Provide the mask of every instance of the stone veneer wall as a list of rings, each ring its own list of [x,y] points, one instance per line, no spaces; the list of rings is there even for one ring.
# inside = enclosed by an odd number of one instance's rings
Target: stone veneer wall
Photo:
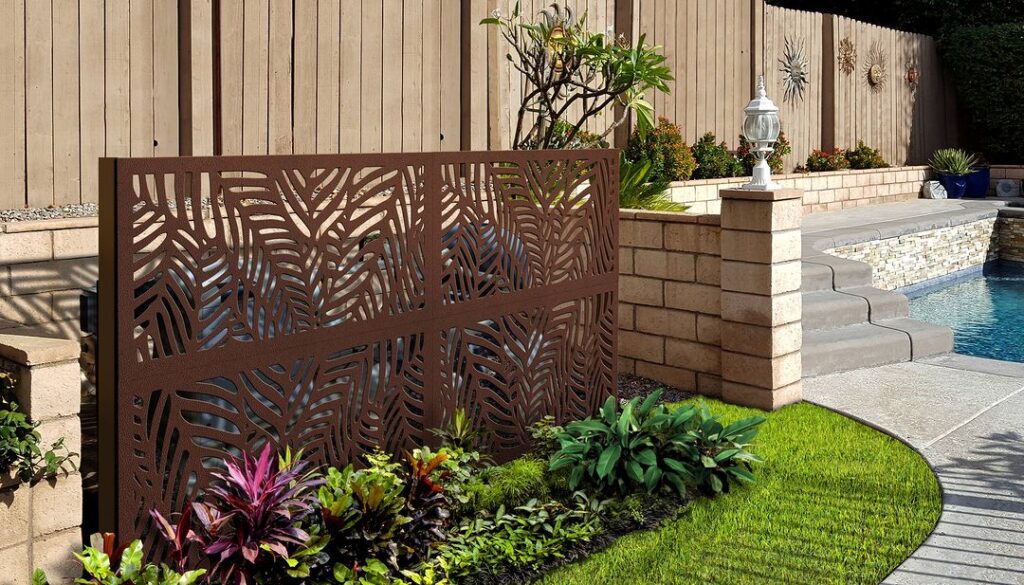
[[[773,177],[784,188],[803,189],[803,205],[804,213],[831,211],[874,204],[889,203],[915,199],[919,197],[922,185],[929,177],[929,169],[925,165],[884,169],[856,170],[803,174],[788,174]],[[748,182],[749,178],[736,178],[686,181],[672,183],[670,190],[673,200],[688,205],[690,213],[719,213],[721,206],[719,190],[737,188]]]
[[[82,479],[77,471],[53,479],[40,481],[34,485],[19,483],[12,477],[0,477],[0,583],[22,585],[32,584],[31,573],[35,567],[45,569],[51,583],[68,583],[80,575],[81,567],[72,554],[81,551],[83,543],[81,528],[83,507]],[[43,338],[0,332],[0,366],[13,371],[17,381],[16,390],[17,400],[29,417],[38,423],[42,444],[48,446],[61,437],[70,451],[81,454],[79,346],[71,340]]]
[[[622,210],[620,222],[620,249],[619,362],[620,372],[639,375],[706,395],[718,396],[721,392],[721,289],[720,216]]]
[[[1003,210],[997,222],[999,254],[1000,258],[1017,262],[1024,262],[1024,210]],[[1014,213],[1014,216],[1006,216],[1010,213]]]
[[[95,217],[16,222],[0,225],[0,331],[29,324],[33,333],[46,335],[59,334],[65,337],[78,339],[79,288],[94,285],[98,274],[98,221]]]
[[[873,286],[887,290],[892,290],[916,284],[982,265],[986,262],[999,258],[1000,236],[996,229],[997,221],[995,217],[958,225],[928,230],[896,237],[836,247],[824,252],[832,255],[869,264],[873,269]],[[1020,249],[1024,251],[1024,225],[1020,225]]]

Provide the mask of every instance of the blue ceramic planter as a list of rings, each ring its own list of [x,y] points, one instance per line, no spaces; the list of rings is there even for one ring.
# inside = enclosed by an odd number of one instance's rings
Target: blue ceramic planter
[[[939,176],[939,181],[945,189],[947,193],[947,197],[951,199],[959,199],[964,197],[967,189],[968,175],[948,175],[944,174]]]
[[[976,169],[967,176],[967,180],[965,196],[967,197],[978,198],[987,197],[990,183],[990,168],[986,167]]]

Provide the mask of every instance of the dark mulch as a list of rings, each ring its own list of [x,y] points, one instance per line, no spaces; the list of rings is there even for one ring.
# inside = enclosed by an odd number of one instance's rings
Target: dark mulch
[[[631,399],[638,396],[645,396],[658,389],[663,390],[662,402],[671,403],[680,402],[692,398],[695,394],[691,392],[679,389],[663,383],[638,376],[627,374],[621,374],[618,380],[618,395],[620,399]]]

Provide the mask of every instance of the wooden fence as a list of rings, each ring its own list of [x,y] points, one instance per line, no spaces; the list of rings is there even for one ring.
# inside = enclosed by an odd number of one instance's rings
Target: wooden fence
[[[494,29],[477,24],[494,10],[508,14],[516,0],[0,0],[0,16],[10,29],[0,41],[0,209],[96,201],[97,159],[102,156],[149,156],[421,151],[506,148],[509,143],[524,82],[505,61],[506,46]],[[794,147],[786,170],[802,162],[813,147],[854,146],[858,138],[878,147],[893,164],[922,163],[934,149],[957,142],[955,103],[931,38],[879,28],[839,17],[770,7],[761,0],[566,0],[577,14],[587,13],[592,30],[613,30],[663,46],[676,77],[670,96],[654,95],[656,111],[678,123],[690,143],[709,131],[736,148],[743,107],[749,99],[757,74],[766,74],[770,94],[782,107],[783,126]],[[780,63],[787,40],[801,48],[809,80],[802,99],[784,100]],[[865,65],[873,47],[882,51],[888,76],[877,92],[868,86]],[[837,66],[841,43],[848,38],[859,56],[855,69],[848,75]],[[551,0],[523,0],[524,11],[538,12]],[[918,73],[916,87],[906,81],[910,67]],[[591,127],[604,127],[611,119],[611,111]]]

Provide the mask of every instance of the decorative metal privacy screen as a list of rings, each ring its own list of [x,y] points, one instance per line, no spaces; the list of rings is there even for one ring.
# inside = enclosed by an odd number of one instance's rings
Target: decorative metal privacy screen
[[[118,159],[103,160],[101,327],[101,425],[104,435],[101,485],[116,490],[103,495],[101,524],[116,528],[123,540],[149,533],[148,508],[177,512],[204,487],[224,457],[272,443],[305,449],[307,459],[341,465],[378,446],[395,452],[416,445],[461,406],[487,430],[491,449],[500,456],[517,452],[525,444],[527,426],[548,413],[562,419],[589,415],[616,386],[618,162],[614,151],[529,152]]]

